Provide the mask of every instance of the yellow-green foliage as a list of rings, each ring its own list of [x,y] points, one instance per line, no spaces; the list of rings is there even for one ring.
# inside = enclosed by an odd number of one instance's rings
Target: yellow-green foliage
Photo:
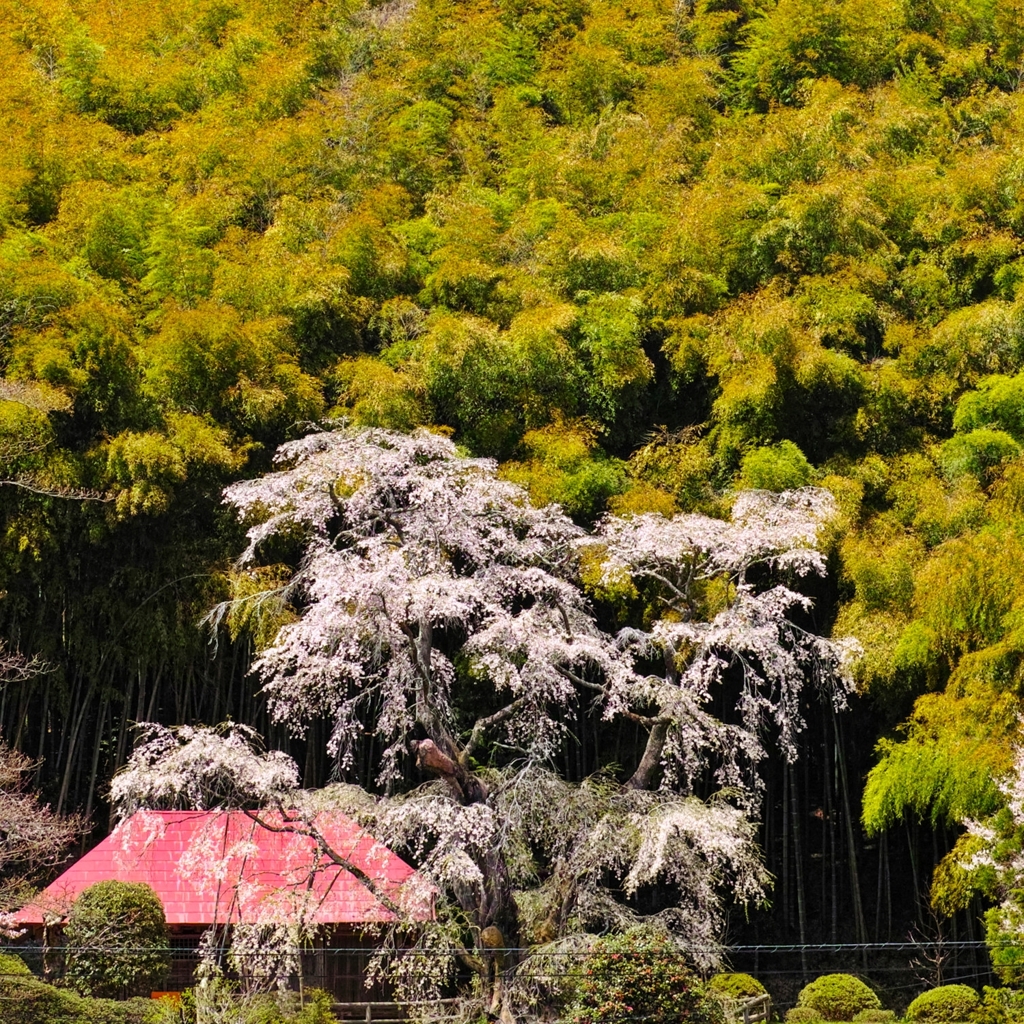
[[[58,988],[31,977],[0,977],[0,995],[5,1001],[5,1024],[176,1024],[181,1019],[176,1010],[167,1003],[149,998],[136,997],[124,1000],[102,999],[83,997],[65,988]]]
[[[907,725],[883,740],[864,803],[867,823],[881,829],[908,812],[943,819],[988,810],[1024,695],[1024,585],[1018,580],[1024,517],[1024,203],[1023,35],[1020,2],[617,0],[425,0],[379,4],[353,0],[25,0],[0,7],[0,456],[5,546],[0,566],[4,636],[29,636],[52,664],[87,673],[73,684],[102,699],[117,680],[201,650],[196,624],[239,541],[237,524],[215,511],[225,481],[265,470],[274,447],[328,417],[405,430],[421,425],[449,432],[468,453],[498,458],[536,502],[559,501],[584,521],[604,513],[727,513],[731,488],[823,484],[841,509],[828,541],[841,582],[836,606],[815,611],[865,646],[856,674],[863,691]],[[231,625],[265,643],[290,611],[273,578],[235,580],[242,602]],[[624,616],[643,615],[642,595],[609,587],[599,594]],[[709,585],[708,608],[730,598]],[[74,506],[46,492],[90,498]]]
[[[740,485],[745,488],[762,489],[780,492],[786,490],[802,487],[809,483],[813,472],[812,467],[798,447],[790,441],[784,440],[776,445],[757,448],[747,453],[743,458],[740,471]]]
[[[86,448],[126,431],[161,433],[161,409],[211,416],[237,443],[269,441],[329,408],[369,425],[447,424],[472,449],[522,461],[524,436],[559,420],[589,419],[599,445],[623,457],[643,445],[645,429],[710,422],[694,486],[652,483],[691,507],[708,485],[723,485],[752,448],[792,442],[816,465],[846,448],[876,444],[884,454],[943,433],[961,391],[1021,367],[1017,282],[1024,277],[1015,231],[1016,21],[952,5],[931,21],[899,4],[845,0],[825,10],[794,0],[764,8],[695,4],[681,10],[660,0],[512,8],[496,2],[460,9],[440,0],[375,15],[356,2],[283,3],[102,4],[31,0],[0,46],[11,129],[0,172],[3,288],[15,300],[10,361],[24,375],[69,389]],[[984,475],[1014,453],[1007,443],[966,433],[942,461],[950,476]],[[972,428],[1014,430],[976,408]],[[118,511],[151,512],[158,505],[141,494]],[[667,382],[677,393],[670,415],[658,395]],[[658,348],[668,356],[669,378],[659,381]]]
[[[939,821],[955,821],[993,809],[998,799],[993,780],[1010,766],[1010,743],[1016,729],[1022,681],[1021,593],[1013,562],[1021,553],[1021,541],[1015,530],[998,525],[944,543],[929,556],[903,539],[892,547],[889,565],[902,568],[902,598],[898,605],[890,597],[879,606],[894,616],[887,634],[888,671],[921,685],[945,684],[943,690],[918,696],[912,717],[899,741],[883,740],[879,746],[880,760],[868,776],[864,799],[864,821],[870,830],[885,828],[909,813]],[[852,550],[848,563],[865,607],[887,578],[863,558],[863,550]],[[913,570],[913,597],[908,601],[906,572]],[[884,672],[873,685],[893,685]],[[873,620],[862,616],[868,638]],[[914,562],[896,561],[902,551],[904,560],[911,551]],[[843,623],[858,626],[853,615]]]
[[[5,953],[0,954],[0,977],[9,978],[26,977],[30,977],[32,973],[22,959],[15,954]]]
[[[808,1008],[820,1015],[820,1019],[827,1021],[852,1021],[856,1014],[866,1009],[877,1009],[882,1006],[878,997],[866,983],[852,975],[839,973],[820,976],[801,989],[797,1001],[797,1008]]]
[[[923,1021],[947,1023],[969,1021],[982,1004],[976,991],[968,986],[961,984],[951,984],[932,989],[921,994],[912,1001],[907,1010],[906,1016],[909,1021]]]
[[[602,510],[610,497],[622,491],[626,485],[624,470],[618,460],[609,459],[598,453],[595,458],[596,431],[586,422],[559,423],[528,432],[523,436],[523,445],[530,457],[527,461],[511,461],[503,466],[503,475],[527,488],[533,502],[542,505],[557,502],[572,514],[588,518]]]
[[[246,632],[251,636],[257,649],[263,649],[271,644],[282,627],[297,618],[290,604],[287,586],[291,573],[287,566],[274,565],[244,569],[233,573],[228,578],[231,601],[228,614],[228,626],[234,638]]]
[[[762,983],[747,973],[720,973],[712,976],[707,983],[707,992],[716,994],[733,999],[743,999],[766,994],[766,990]]]

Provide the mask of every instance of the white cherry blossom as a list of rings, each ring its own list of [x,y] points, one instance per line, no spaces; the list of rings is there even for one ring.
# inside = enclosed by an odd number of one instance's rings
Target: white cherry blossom
[[[798,588],[805,577],[826,571],[816,538],[835,508],[828,493],[811,487],[778,495],[758,492],[737,495],[729,521],[694,515],[607,517],[588,535],[555,506],[538,509],[487,460],[464,458],[449,439],[434,434],[342,429],[312,435],[280,449],[275,473],[229,487],[225,497],[250,527],[241,565],[257,566],[273,542],[301,543],[303,556],[290,581],[272,596],[295,611],[253,667],[275,719],[302,735],[316,719],[330,723],[329,749],[342,770],[353,766],[359,736],[375,734],[383,751],[374,781],[385,796],[342,785],[303,794],[295,766],[281,755],[263,753],[240,731],[151,732],[115,785],[114,798],[124,810],[181,802],[287,808],[294,828],[309,829],[319,807],[337,806],[415,866],[437,896],[438,920],[413,940],[430,946],[431,978],[417,982],[408,956],[395,956],[411,993],[449,977],[443,953],[473,966],[488,1009],[513,1015],[524,946],[566,942],[572,935],[627,926],[641,918],[634,899],[643,889],[675,894],[652,913],[661,926],[686,939],[694,961],[713,963],[729,890],[739,903],[762,898],[767,882],[754,842],[758,767],[770,731],[788,758],[796,756],[801,696],[808,681],[840,704],[851,685],[848,664],[854,648],[818,636],[806,627],[810,601]],[[628,780],[603,774],[571,784],[552,768],[579,707],[648,730],[647,748]],[[605,588],[632,587],[654,612],[644,625],[609,632],[582,584],[583,563],[595,566]],[[692,791],[709,766],[730,796],[704,802]],[[735,693],[734,708],[723,720],[713,711],[723,692]]]

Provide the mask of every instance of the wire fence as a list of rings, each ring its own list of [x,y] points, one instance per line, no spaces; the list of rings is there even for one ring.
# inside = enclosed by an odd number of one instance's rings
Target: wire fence
[[[778,1006],[792,1005],[802,985],[825,973],[857,973],[882,994],[887,1005],[904,1006],[916,993],[939,984],[962,983],[978,988],[999,984],[991,966],[990,949],[1019,951],[1024,959],[1024,935],[1018,940],[1007,938],[995,945],[978,940],[915,940],[876,942],[777,943],[720,945],[680,944],[676,950],[659,954],[678,957],[684,961],[700,961],[709,951],[718,954],[725,969],[750,973],[765,985]],[[588,950],[510,946],[486,950],[487,955],[506,967],[538,953],[545,958],[540,972],[546,980],[563,984],[585,974]],[[328,941],[317,945],[275,949],[276,954],[298,958],[308,963],[313,957],[337,960],[336,978],[351,992],[358,991],[367,960],[375,951],[366,947]],[[34,966],[41,966],[44,955],[62,957],[79,952],[125,955],[125,945],[60,946],[45,948],[37,941],[31,944],[11,942],[0,947],[0,951],[20,955]],[[159,949],[179,965],[178,973],[189,972],[201,957],[196,939],[187,943],[173,942]],[[227,942],[204,946],[204,954],[225,957],[230,951],[235,963],[267,955],[261,950],[232,950]],[[389,949],[388,955],[409,959],[432,960],[453,955],[444,949]]]
[[[684,959],[698,953],[716,952],[727,958],[733,954],[788,954],[806,952],[828,952],[915,951],[927,946],[938,946],[950,950],[973,950],[986,951],[992,948],[1024,950],[1024,934],[1021,939],[992,943],[980,940],[968,941],[930,940],[869,943],[811,943],[797,944],[775,943],[743,945],[717,945],[678,943],[676,950],[659,950],[659,956],[677,956]],[[542,952],[545,957],[584,958],[591,954],[585,949],[548,949],[536,946],[487,947],[488,954],[507,955],[511,954],[532,955]],[[317,944],[316,952],[364,954],[374,951],[364,946],[335,946]],[[444,949],[412,948],[395,950],[403,955],[423,957],[442,957],[452,955]],[[58,948],[64,950],[123,951],[124,945],[113,944],[106,946],[91,944],[84,946],[61,944]],[[195,952],[195,945],[166,945],[146,948],[164,952]],[[28,948],[41,948],[39,943],[27,944],[0,945],[0,952],[16,954]],[[306,954],[313,947],[303,946],[279,947],[285,952]],[[204,947],[213,952],[226,953],[231,947],[229,943]],[[237,955],[262,955],[259,951]],[[631,956],[626,950],[619,954],[624,957]]]

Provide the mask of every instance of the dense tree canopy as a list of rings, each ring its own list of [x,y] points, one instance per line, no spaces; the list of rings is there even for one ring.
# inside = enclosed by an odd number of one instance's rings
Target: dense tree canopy
[[[26,1],[0,9],[0,459],[2,627],[6,649],[44,658],[52,673],[8,682],[0,698],[0,729],[10,745],[45,763],[38,780],[56,811],[80,808],[104,827],[105,784],[130,755],[130,722],[246,722],[290,749],[310,785],[324,781],[345,747],[288,736],[298,703],[276,723],[245,672],[259,647],[262,672],[290,655],[270,642],[289,617],[295,538],[280,536],[260,563],[238,573],[228,568],[244,541],[218,493],[269,471],[271,453],[341,417],[353,425],[403,432],[427,425],[529,492],[538,509],[556,500],[581,530],[611,511],[641,535],[646,516],[687,513],[726,523],[734,487],[783,491],[812,484],[830,491],[840,514],[823,543],[836,584],[813,582],[815,610],[790,609],[793,628],[859,639],[858,697],[846,718],[805,705],[816,770],[804,775],[782,756],[765,775],[763,843],[780,882],[773,928],[792,937],[897,936],[964,818],[984,818],[1006,802],[993,778],[1010,770],[1024,683],[1021,558],[1024,499],[1022,174],[1024,22],[1020,0],[692,0],[386,0]],[[659,650],[704,637],[650,577],[627,583],[580,555],[607,632],[671,622],[651,641]],[[610,762],[638,766],[648,734],[592,721],[582,710],[553,743],[576,783]],[[218,602],[247,595],[218,646],[212,659],[197,621]],[[380,750],[364,743],[343,770],[360,785],[378,778]],[[675,721],[653,694],[645,718]]]
[[[845,648],[796,626],[790,615],[810,601],[785,584],[825,569],[815,541],[836,506],[827,491],[740,493],[728,521],[694,514],[607,517],[592,534],[579,529],[558,506],[534,507],[523,489],[497,477],[493,461],[461,457],[451,441],[434,433],[354,429],[309,435],[278,450],[278,471],[228,487],[227,498],[251,524],[241,572],[259,563],[281,538],[303,543],[297,571],[282,587],[242,596],[222,611],[229,617],[286,605],[292,613],[254,663],[274,718],[305,735],[316,720],[327,720],[329,751],[342,768],[352,768],[361,736],[376,739],[375,774],[366,789],[298,794],[298,774],[282,756],[249,753],[234,730],[221,740],[208,730],[155,731],[113,783],[123,814],[185,801],[273,808],[295,829],[317,835],[314,810],[335,799],[418,868],[445,900],[438,910],[445,946],[475,962],[483,1005],[511,1020],[523,943],[577,943],[627,924],[656,923],[701,964],[714,963],[726,884],[739,904],[762,898],[767,878],[752,840],[751,808],[770,723],[791,758],[800,729],[800,691],[809,679],[841,703],[848,685]],[[638,722],[649,736],[634,773],[620,781],[612,768],[577,785],[551,770],[570,711],[586,701],[606,723]],[[585,565],[597,589],[648,591],[650,622],[612,632],[603,629],[582,586]],[[695,784],[709,769],[722,792],[710,803],[694,795]],[[408,790],[409,764],[437,781]],[[420,965],[411,982],[436,982],[436,966]],[[748,577],[760,566],[781,582],[758,586]],[[735,707],[718,710],[729,681],[736,683]]]

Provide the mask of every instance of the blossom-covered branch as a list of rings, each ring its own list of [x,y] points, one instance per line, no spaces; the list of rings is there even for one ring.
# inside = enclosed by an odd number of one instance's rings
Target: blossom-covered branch
[[[0,912],[18,908],[30,893],[32,884],[63,860],[71,843],[85,831],[85,821],[78,815],[58,815],[40,801],[37,795],[29,790],[29,775],[38,766],[30,758],[0,743]],[[0,933],[14,926],[9,920],[5,926],[0,913]]]
[[[815,539],[834,506],[821,490],[738,495],[730,521],[699,516],[607,518],[589,535],[555,506],[537,508],[487,460],[463,458],[449,439],[430,433],[339,430],[311,435],[279,450],[277,472],[229,487],[225,495],[250,528],[241,566],[256,571],[276,537],[302,541],[303,555],[289,581],[274,570],[268,608],[289,602],[289,616],[253,666],[275,719],[302,736],[317,719],[329,723],[329,748],[341,773],[352,767],[361,736],[378,738],[377,795],[343,785],[301,794],[294,764],[254,748],[252,735],[201,731],[151,732],[114,788],[121,809],[164,801],[243,806],[287,811],[271,827],[309,830],[318,807],[337,806],[416,867],[437,894],[437,918],[414,940],[431,944],[433,965],[458,957],[476,971],[479,993],[490,1012],[512,1015],[523,948],[647,921],[688,939],[693,959],[710,964],[724,918],[726,889],[740,902],[762,899],[768,882],[756,851],[750,814],[757,806],[757,767],[770,726],[789,757],[795,757],[802,689],[809,680],[840,703],[849,687],[848,648],[810,632],[798,622],[810,606],[798,581],[826,568]],[[587,780],[562,779],[552,767],[580,712],[647,728],[647,747],[631,775],[621,778],[609,769]],[[656,612],[650,621],[616,631],[599,617],[584,586],[596,567],[604,589],[634,588]],[[711,765],[730,798],[697,799],[693,784]],[[725,686],[736,693],[734,710],[724,720],[714,711]],[[212,613],[214,623],[234,614],[230,603]],[[248,588],[242,600],[248,612],[260,598]]]
[[[797,578],[825,572],[824,558],[815,545],[820,529],[836,511],[831,494],[820,489],[806,488],[788,493],[748,492],[736,496],[730,521],[698,515],[681,515],[669,520],[653,513],[625,519],[606,516],[593,536],[582,542],[600,558],[602,584],[641,587],[666,613],[647,630],[623,630],[619,641],[639,658],[658,658],[666,671],[609,691],[606,714],[623,713],[638,703],[656,709],[649,717],[649,743],[630,784],[640,789],[650,786],[660,766],[685,785],[707,766],[709,755],[715,754],[720,784],[757,790],[757,777],[752,769],[764,755],[762,737],[769,723],[776,728],[779,744],[788,760],[797,757],[796,737],[803,725],[799,704],[804,683],[812,679],[841,706],[853,685],[850,664],[859,651],[854,643],[828,640],[801,628],[793,621],[793,613],[811,609],[808,597],[781,584],[758,590],[749,580],[750,571],[758,566]],[[714,693],[729,677],[740,679],[736,725],[727,725],[707,713]],[[711,585],[717,585],[717,610],[707,615]]]

